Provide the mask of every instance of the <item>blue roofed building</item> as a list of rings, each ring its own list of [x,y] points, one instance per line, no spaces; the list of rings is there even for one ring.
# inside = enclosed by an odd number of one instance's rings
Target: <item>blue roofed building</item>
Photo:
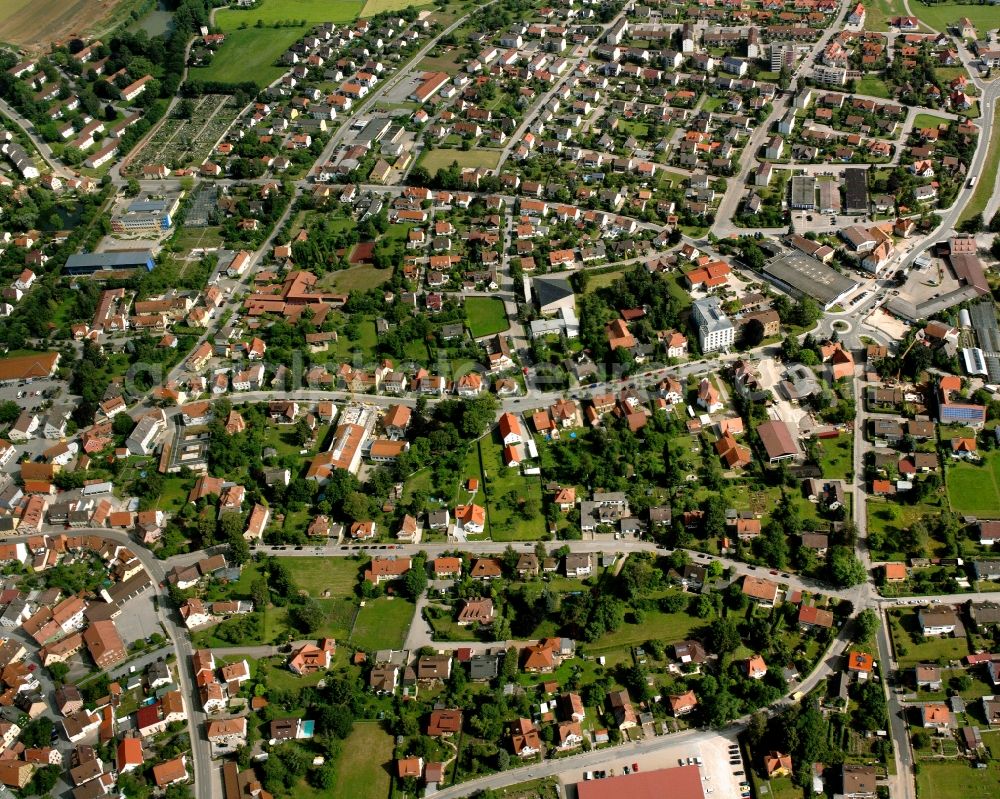
[[[137,249],[98,253],[80,253],[72,255],[67,259],[64,269],[65,274],[72,275],[91,275],[98,272],[107,271],[121,271],[141,269],[152,271],[155,265],[152,251],[147,249]]]

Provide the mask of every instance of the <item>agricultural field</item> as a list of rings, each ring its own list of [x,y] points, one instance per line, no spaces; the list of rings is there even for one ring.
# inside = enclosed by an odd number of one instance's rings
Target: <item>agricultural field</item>
[[[431,4],[429,0],[367,0],[359,15],[364,18],[371,17],[384,12],[401,10],[412,7],[417,8]]]
[[[278,65],[277,60],[287,48],[304,35],[307,27],[296,27],[275,28],[248,28],[227,32],[226,40],[220,47],[208,66],[192,68],[189,72],[191,79],[232,84],[246,82],[253,83],[259,87],[264,87],[278,78],[285,72],[285,68]]]
[[[947,481],[948,494],[952,509],[961,514],[988,517],[1000,516],[1000,452],[986,452],[983,464],[960,463],[948,466]]]
[[[231,95],[205,95],[193,101],[193,110],[190,120],[171,117],[165,118],[150,140],[129,159],[128,172],[141,177],[142,167],[153,164],[164,164],[172,169],[199,165],[210,156],[213,148],[232,124],[241,109]]]
[[[465,302],[468,325],[471,335],[475,338],[493,335],[508,329],[509,325],[503,303],[500,299],[485,297],[470,297]]]
[[[308,25],[324,22],[345,23],[357,18],[364,4],[361,0],[261,0],[256,7],[244,10],[235,8],[221,9],[216,13],[215,23],[224,31],[228,32],[236,30],[242,25],[255,26],[259,19],[265,27],[291,21],[301,21]]]
[[[461,168],[469,167],[474,168],[481,167],[495,169],[499,161],[500,151],[496,150],[480,149],[465,151],[457,149],[438,148],[426,151],[420,159],[419,164],[431,172],[432,174],[441,168],[449,168],[454,161]]]
[[[65,38],[72,34],[90,29],[104,20],[115,11],[116,6],[123,5],[123,0],[101,0],[97,2],[90,0],[0,0],[0,39],[6,43],[31,50],[41,50],[45,44]]]

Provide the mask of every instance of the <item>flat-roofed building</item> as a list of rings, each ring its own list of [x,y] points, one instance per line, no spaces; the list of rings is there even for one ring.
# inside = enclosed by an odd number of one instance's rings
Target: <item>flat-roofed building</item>
[[[821,213],[839,214],[842,208],[841,196],[838,183],[834,180],[826,180],[822,181],[818,181],[819,199],[817,210]]]
[[[67,260],[63,271],[69,275],[91,275],[98,272],[121,271],[143,269],[147,271],[152,271],[155,265],[152,252],[147,249],[138,249],[96,253],[83,253],[71,255]]]
[[[707,353],[729,349],[735,341],[735,326],[722,310],[720,300],[713,296],[697,300],[692,306],[692,320],[698,331],[700,346],[703,353]]]
[[[867,187],[867,170],[859,168],[847,168],[844,173],[845,198],[844,211],[849,214],[867,212],[868,208]]]
[[[857,282],[815,259],[802,253],[792,252],[771,260],[764,267],[764,274],[779,287],[790,291],[798,296],[811,296],[827,310],[840,302],[849,294],[857,288]]]
[[[817,182],[815,177],[807,175],[794,176],[791,181],[791,208],[801,210],[813,210],[816,206],[816,190]]]
[[[700,767],[695,765],[637,772],[633,774],[576,783],[577,799],[620,799],[624,796],[634,799],[658,799],[668,796],[672,799],[705,799]]]

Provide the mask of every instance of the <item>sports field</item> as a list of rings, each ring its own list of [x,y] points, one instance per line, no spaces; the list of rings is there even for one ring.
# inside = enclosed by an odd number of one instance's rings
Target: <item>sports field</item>
[[[949,499],[953,510],[964,515],[983,516],[989,518],[1000,516],[1000,453],[988,453],[986,463],[981,465],[961,463],[949,466],[947,472],[947,484]]]
[[[301,21],[308,25],[324,22],[344,23],[352,21],[358,16],[364,4],[361,0],[262,0],[257,7],[250,9],[221,9],[216,12],[216,25],[227,32],[238,29],[242,23],[254,27],[259,19],[266,28],[280,22]]]

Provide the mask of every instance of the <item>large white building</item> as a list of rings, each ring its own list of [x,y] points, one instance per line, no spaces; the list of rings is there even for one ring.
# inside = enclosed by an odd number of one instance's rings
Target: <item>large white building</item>
[[[735,329],[732,323],[722,310],[719,299],[715,297],[708,297],[694,302],[692,310],[692,319],[698,331],[700,347],[704,354],[721,350],[727,350],[734,345],[735,337]]]

